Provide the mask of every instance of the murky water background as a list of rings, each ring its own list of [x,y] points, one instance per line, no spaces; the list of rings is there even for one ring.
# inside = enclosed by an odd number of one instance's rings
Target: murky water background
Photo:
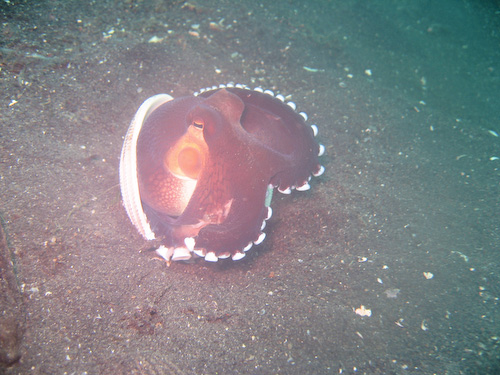
[[[301,2],[189,1],[11,1],[0,3],[0,212],[7,239],[1,244],[2,287],[0,328],[14,316],[20,330],[5,332],[0,351],[3,371],[8,374],[163,374],[433,374],[493,374],[500,368],[499,308],[500,56],[500,10],[494,2],[334,1]],[[179,97],[204,87],[229,82],[239,82],[288,94],[320,129],[319,140],[326,146],[325,175],[314,180],[310,192],[275,197],[265,243],[253,249],[243,261],[177,263],[167,268],[136,233],[121,206],[118,183],[118,162],[123,137],[136,109],[149,96],[163,92]],[[8,367],[7,350],[14,351],[14,365]]]

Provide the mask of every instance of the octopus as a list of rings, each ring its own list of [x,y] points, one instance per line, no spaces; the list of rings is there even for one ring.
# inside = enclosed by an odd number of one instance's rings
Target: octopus
[[[161,239],[161,244],[155,251],[167,261],[191,259],[195,254],[210,262],[230,257],[234,260],[242,259],[250,248],[261,243],[265,237],[264,227],[272,214],[270,204],[274,188],[285,195],[294,191],[309,191],[311,177],[323,174],[324,168],[318,160],[326,148],[316,141],[318,126],[306,124],[307,114],[296,111],[296,105],[271,91],[258,88],[250,89],[246,86],[228,84],[201,90],[193,95],[174,99],[168,94],[158,94],[148,99],[140,106],[126,134],[120,160],[120,184],[124,207],[133,225],[146,240]]]

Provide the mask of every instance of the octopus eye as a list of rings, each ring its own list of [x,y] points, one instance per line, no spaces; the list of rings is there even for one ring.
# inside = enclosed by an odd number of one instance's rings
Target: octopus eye
[[[204,120],[201,118],[198,117],[194,119],[192,123],[193,126],[199,129],[203,129],[205,124]]]

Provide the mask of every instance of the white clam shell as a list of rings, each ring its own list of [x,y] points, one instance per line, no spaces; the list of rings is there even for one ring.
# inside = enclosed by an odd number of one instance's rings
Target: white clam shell
[[[147,118],[151,113],[161,105],[173,99],[169,94],[158,94],[147,99],[140,107],[136,113],[129,127],[125,137],[121,155],[119,172],[121,193],[122,194],[123,204],[132,223],[143,237],[148,240],[154,239],[155,235],[150,226],[142,206],[139,189],[137,170],[137,142],[141,129]]]

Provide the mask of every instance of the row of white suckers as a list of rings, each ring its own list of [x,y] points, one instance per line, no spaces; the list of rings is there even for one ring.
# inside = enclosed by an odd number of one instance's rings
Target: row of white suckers
[[[168,260],[185,260],[190,258],[192,252],[210,262],[216,262],[220,259],[228,258],[229,254],[217,256],[214,252],[207,252],[203,249],[195,249],[195,239],[191,237],[184,238],[185,247],[180,247],[173,249],[169,249],[162,245],[156,251],[159,255]],[[233,260],[239,260],[245,257],[245,253],[254,245],[258,245],[264,241],[266,234],[262,231],[257,239],[251,242],[244,248],[242,252],[237,252],[231,255]],[[195,92],[194,97],[205,92],[225,88],[237,88],[251,90],[247,85],[228,83],[201,89],[199,92]],[[296,112],[296,104],[291,101],[286,102],[284,96],[280,94],[275,95],[272,90],[265,90],[260,87],[257,87],[252,90],[271,96],[278,99],[285,103]],[[302,186],[296,187],[292,186],[282,190],[278,188],[278,191],[284,194],[290,194],[293,188],[299,191],[306,191],[310,189],[309,183],[311,176],[308,179]],[[271,218],[272,214],[272,208],[267,206],[268,212],[261,226],[261,231],[265,228],[267,220]],[[316,178],[324,173],[325,168],[321,165],[319,170],[313,174]],[[319,149],[318,156],[322,156],[325,151],[325,146],[319,143]],[[316,125],[311,125],[314,136],[316,137],[318,133],[318,129]],[[309,118],[305,112],[297,112],[303,117],[305,122]],[[271,190],[274,187],[270,185]]]

